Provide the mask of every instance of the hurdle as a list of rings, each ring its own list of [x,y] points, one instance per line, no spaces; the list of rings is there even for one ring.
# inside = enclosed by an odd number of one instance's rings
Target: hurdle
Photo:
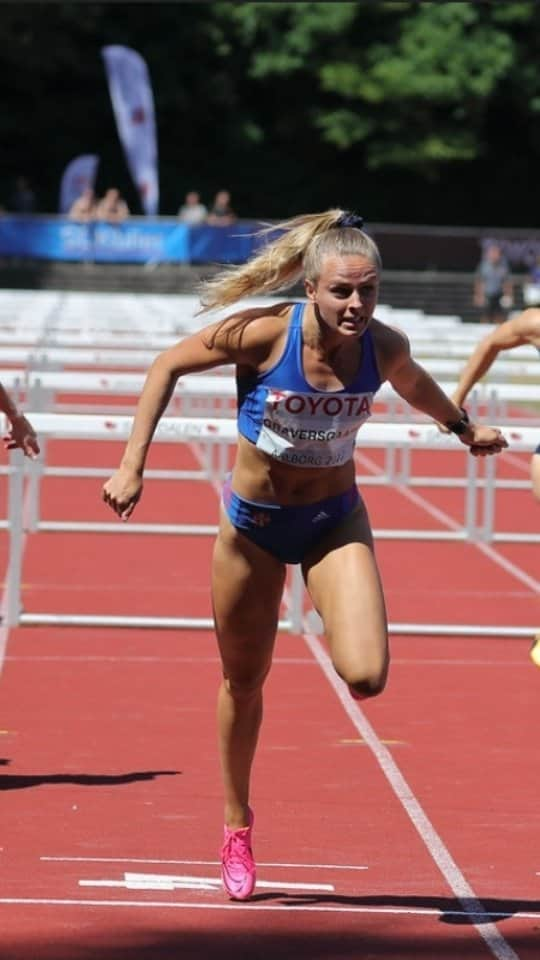
[[[138,353],[142,347],[150,353],[155,354],[176,344],[180,339],[201,329],[201,323],[180,325],[174,332],[167,333],[151,332],[139,329],[129,331],[100,333],[95,331],[64,332],[57,330],[45,333],[38,331],[0,332],[0,351],[18,349],[21,358],[27,350],[30,364],[36,366],[36,357],[41,357],[46,361],[48,352],[54,348],[61,350],[90,348],[103,351],[118,351],[119,346],[126,351],[127,359],[133,354],[136,364],[140,362]],[[438,358],[468,360],[479,338],[459,338],[455,336],[441,336],[432,331],[430,335],[416,333],[409,335],[413,355],[423,364]],[[510,357],[506,357],[508,364],[534,362],[536,358],[535,348],[528,345],[521,345],[514,348]]]
[[[36,469],[37,461],[27,461],[17,449],[10,456],[8,505],[9,563],[6,586],[6,622],[8,626],[57,625],[212,629],[212,618],[158,617],[140,617],[123,614],[103,616],[96,615],[29,612],[22,609],[21,594],[23,540],[25,533],[33,535],[40,531],[82,533],[113,533],[125,536],[148,533],[170,535],[216,535],[218,525],[136,523],[41,520],[35,511],[31,521],[23,515],[25,479]],[[479,465],[476,458],[467,455],[467,485],[468,495],[463,526],[450,530],[428,530],[374,529],[375,539],[473,541],[493,537],[493,531],[486,526],[481,495],[492,497],[495,483],[495,469],[486,475],[483,487],[478,485]],[[132,418],[123,416],[73,415],[32,412],[28,414],[41,438],[78,441],[108,440],[125,442],[131,430]],[[466,451],[455,437],[439,433],[435,425],[399,423],[365,423],[358,444],[363,449],[380,448]],[[195,442],[210,450],[229,449],[237,441],[237,426],[235,420],[163,417],[157,427],[154,439],[159,443]],[[423,630],[432,634],[462,632],[467,635],[482,632],[504,636],[527,636],[534,629],[502,626],[390,624],[392,632],[417,633]],[[301,632],[304,623],[303,614],[304,589],[300,570],[295,565],[292,569],[285,617],[278,623],[281,631]],[[512,446],[515,451],[531,451],[540,439],[540,429],[528,427],[513,430]],[[40,475],[74,477],[87,475],[82,467],[55,467],[44,464]],[[540,542],[540,534],[531,533],[527,535],[515,534],[515,541]],[[213,480],[222,479],[222,465],[206,478]]]
[[[7,387],[31,395],[35,409],[42,412],[51,408],[51,394],[62,393],[86,395],[105,394],[138,397],[144,385],[146,374],[142,372],[107,371],[79,371],[33,370],[19,367],[0,369],[0,380]],[[236,382],[233,376],[212,373],[192,375],[178,380],[175,389],[176,399],[202,396],[236,398]],[[507,402],[537,402],[540,398],[538,386],[534,384],[499,382],[486,379],[476,385],[472,392],[480,404],[485,404],[491,396]],[[392,398],[397,399],[398,395],[388,382],[384,382],[375,396],[376,401],[388,402]],[[456,388],[457,380],[449,381],[439,381],[438,386],[449,395]],[[56,409],[56,412],[76,412],[71,411]]]
[[[86,344],[104,348],[123,344],[128,349],[133,342],[158,350],[199,329],[204,325],[227,316],[231,309],[221,309],[198,315],[200,301],[197,296],[185,294],[148,294],[59,291],[25,291],[3,290],[0,294],[0,345],[80,346]],[[380,320],[400,327],[410,337],[415,355],[440,355],[464,358],[469,355],[476,342],[493,329],[489,324],[465,323],[455,316],[430,315],[421,310],[378,304],[375,314]],[[235,311],[248,307],[270,305],[283,301],[284,297],[260,297],[241,300],[235,306]],[[519,359],[533,357],[533,347],[515,347],[514,355]]]
[[[0,380],[10,389],[21,405],[22,394],[33,410],[38,412],[110,414],[123,415],[133,414],[138,396],[144,383],[144,374],[102,371],[33,371],[0,369]],[[223,374],[218,376],[202,374],[179,379],[167,410],[169,416],[196,417],[230,417],[234,415],[236,400],[236,383],[233,377]],[[531,417],[508,416],[507,405],[509,401],[533,401],[537,399],[537,386],[525,384],[500,384],[482,383],[470,394],[469,407],[474,420],[510,427],[531,426]],[[469,501],[475,494],[476,489],[486,483],[482,477],[477,477],[474,490],[467,476],[450,479],[414,475],[411,466],[412,447],[385,447],[385,482],[421,486],[466,486]],[[373,412],[372,422],[402,421],[411,420],[426,424],[426,419],[400,398],[389,384],[384,383],[377,394],[376,404],[386,404],[385,410]],[[217,448],[218,464],[213,464],[213,448],[205,446],[202,451],[203,467],[198,470],[179,470],[170,475],[171,479],[209,480],[219,483],[226,464],[226,448],[220,444]],[[132,396],[130,405],[84,403],[84,396],[98,394]],[[31,478],[33,493],[31,500],[33,516],[39,513],[39,478],[44,455],[34,465]],[[498,478],[497,485],[501,488],[528,489],[529,480]],[[78,395],[82,402],[59,403],[54,399],[57,391]],[[358,474],[355,481],[363,487],[381,482],[369,474]],[[104,477],[108,475],[107,467],[88,468],[87,476]],[[439,384],[447,394],[451,394],[456,384],[450,382]],[[161,472],[149,470],[148,478],[161,478]],[[487,539],[492,522],[484,524]],[[46,445],[46,437],[41,437],[42,447]],[[0,474],[8,468],[1,466]]]
[[[129,350],[115,348],[69,347],[37,346],[4,346],[1,351],[3,365],[14,367],[24,367],[30,370],[54,370],[72,368],[111,370],[118,369],[147,370],[157,355],[158,351],[136,347]],[[525,362],[500,356],[496,360],[486,375],[485,380],[513,381],[538,380],[538,360],[531,355],[531,361]],[[416,358],[434,378],[447,377],[458,377],[464,364],[459,359],[433,356]]]

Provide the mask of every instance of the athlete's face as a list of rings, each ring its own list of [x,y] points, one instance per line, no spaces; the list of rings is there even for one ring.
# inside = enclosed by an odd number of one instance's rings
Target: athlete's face
[[[328,333],[335,332],[346,337],[357,337],[363,334],[372,316],[377,302],[379,279],[377,267],[365,257],[360,255],[350,255],[344,256],[332,255],[324,258],[318,280],[314,281],[305,280],[306,297],[313,303],[317,319],[326,326]]]

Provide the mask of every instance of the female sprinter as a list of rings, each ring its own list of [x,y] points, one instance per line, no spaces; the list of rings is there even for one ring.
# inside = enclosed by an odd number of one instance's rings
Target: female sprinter
[[[226,892],[236,900],[249,898],[256,884],[251,839],[254,815],[249,804],[250,775],[261,723],[263,685],[270,668],[287,563],[300,563],[311,600],[321,617],[333,664],[355,698],[372,697],[384,689],[389,661],[385,608],[367,512],[355,484],[353,455],[358,428],[370,416],[374,395],[385,379],[414,407],[449,427],[475,455],[496,454],[507,445],[498,429],[470,424],[465,413],[445,395],[429,374],[412,359],[406,336],[374,318],[382,263],[376,245],[362,229],[362,219],[337,208],[322,213],[298,216],[273,228],[280,233],[245,264],[218,275],[206,285],[202,299],[204,309],[232,306],[239,298],[286,289],[303,277],[307,301],[238,311],[160,353],[151,366],[137,408],[132,429],[119,468],[103,487],[103,498],[122,519],[128,519],[142,493],[144,464],[154,431],[180,377],[226,364],[236,365],[238,385],[238,440],[235,466],[224,487],[220,526],[213,553],[212,590],[215,626],[224,674],[218,697],[219,744],[223,778],[225,835],[222,851],[222,875]]]

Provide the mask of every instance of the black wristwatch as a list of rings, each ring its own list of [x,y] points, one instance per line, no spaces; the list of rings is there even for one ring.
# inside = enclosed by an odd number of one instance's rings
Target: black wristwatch
[[[469,417],[467,411],[462,407],[460,407],[461,415],[459,420],[452,422],[447,422],[445,425],[449,431],[457,435],[461,435],[466,432],[470,425]]]

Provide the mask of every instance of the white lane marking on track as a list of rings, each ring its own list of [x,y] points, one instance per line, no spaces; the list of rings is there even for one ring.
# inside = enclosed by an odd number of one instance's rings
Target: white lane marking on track
[[[5,661],[20,662],[76,662],[89,663],[98,662],[126,663],[187,664],[201,664],[205,663],[216,664],[221,663],[219,656],[211,657],[186,657],[135,656],[127,654],[114,656],[108,655],[23,655],[7,656]],[[315,666],[312,659],[308,657],[278,657],[273,658],[273,664],[279,664],[309,666]]]
[[[528,587],[535,593],[540,593],[540,582],[506,558],[495,549],[487,544],[476,541],[470,541],[470,545],[476,548],[495,563],[502,567],[512,576]],[[453,518],[432,504],[423,497],[405,486],[397,484],[393,488],[433,517],[453,530],[458,530],[461,526]],[[357,458],[377,475],[384,472],[375,462],[363,454],[358,454]]]
[[[226,910],[247,910],[257,912],[302,912],[398,915],[450,917],[461,918],[469,921],[476,916],[484,923],[486,919],[507,919],[510,911],[490,912],[483,911],[479,914],[466,910],[447,910],[435,908],[382,907],[355,905],[351,906],[290,904],[284,905],[260,904],[256,902],[214,903],[207,902],[203,903],[175,901],[113,900],[99,900],[64,898],[0,898],[0,905],[76,906],[82,907],[109,906],[113,907],[181,909]],[[511,914],[512,919],[539,919],[540,912],[516,912]],[[512,951],[503,955],[505,960],[519,960],[516,954]]]
[[[146,874],[124,872],[124,880],[79,880],[79,885],[85,887],[121,887],[126,889],[153,890],[164,890],[173,891],[177,889],[188,890],[209,890],[215,892],[222,892],[222,880],[218,877],[201,877],[189,875]],[[257,888],[294,890],[298,891],[335,892],[334,884],[305,883],[276,880],[268,881],[257,879]]]
[[[504,461],[517,468],[519,471],[529,473],[530,468],[529,464],[530,458],[528,454],[526,455],[527,459],[520,458],[515,454],[504,451],[502,455],[501,455]]]
[[[409,665],[421,665],[430,664],[442,666],[479,666],[495,668],[506,667],[525,667],[530,671],[528,661],[522,659],[514,660],[474,659],[449,659],[437,657],[416,657],[392,656],[392,664]],[[46,657],[38,656],[12,657],[8,656],[5,661],[32,662],[99,662],[114,662],[123,663],[138,662],[139,658],[134,658],[129,656],[107,657]],[[274,658],[273,664],[297,665],[315,667],[314,660],[307,658]],[[188,663],[221,662],[217,660],[206,660],[206,658],[176,658],[171,660],[166,658],[162,661],[158,658],[152,658],[152,662],[161,663],[161,662]]]
[[[498,960],[519,960],[518,956],[504,938],[494,924],[488,921],[489,915],[460,870],[407,783],[388,749],[383,745],[357,702],[353,700],[334,670],[329,657],[317,637],[305,633],[304,639],[333,689],[354,726],[372,752],[394,793],[406,812],[450,888],[463,906],[464,915],[469,918],[488,948]]]
[[[41,856],[39,861],[50,862],[110,863],[169,864],[207,866],[220,866],[220,860],[168,859],[127,858],[59,856]],[[354,865],[288,862],[267,862],[257,860],[258,867],[294,868],[343,871],[359,871],[368,869],[367,865]]]

